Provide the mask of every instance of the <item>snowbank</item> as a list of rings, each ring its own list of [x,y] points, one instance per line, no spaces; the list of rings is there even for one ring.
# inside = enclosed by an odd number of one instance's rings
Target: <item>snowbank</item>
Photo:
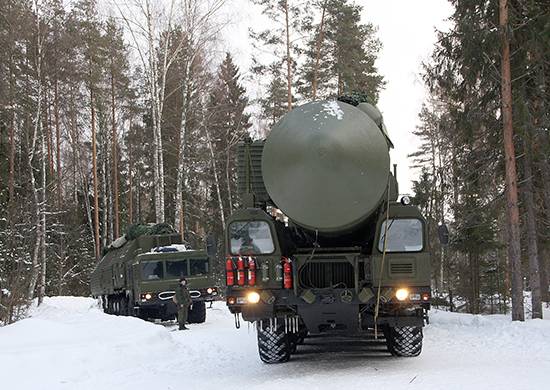
[[[244,323],[240,330],[234,328],[233,318],[222,303],[217,303],[207,313],[207,323],[191,326],[189,331],[174,331],[175,324],[155,324],[132,318],[107,315],[101,312],[94,300],[88,298],[58,297],[46,299],[43,305],[31,308],[31,317],[0,329],[0,368],[3,389],[94,389],[225,389],[292,389],[300,387],[311,389],[353,389],[403,387],[415,389],[524,389],[547,388],[550,381],[550,320],[539,320],[512,324],[507,316],[478,316],[432,311],[432,322],[425,330],[425,342],[423,354],[417,359],[399,359],[371,349],[363,339],[308,339],[289,363],[278,365],[263,365],[257,356],[255,331]]]

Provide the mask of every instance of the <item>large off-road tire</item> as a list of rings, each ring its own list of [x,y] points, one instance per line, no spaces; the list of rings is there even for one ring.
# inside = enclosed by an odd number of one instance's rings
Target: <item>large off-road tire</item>
[[[200,301],[198,302],[194,302],[188,313],[188,323],[204,323],[206,318],[206,306],[204,301]]]
[[[284,325],[281,321],[275,325],[275,320],[271,321],[271,325],[269,320],[264,320],[262,325],[259,321],[257,324],[257,333],[259,356],[264,363],[271,364],[287,362],[289,359],[291,354],[292,346],[289,335],[285,333]]]
[[[383,330],[386,338],[386,342],[389,350],[392,355],[400,357],[415,357],[421,354],[422,346],[422,342],[423,338],[422,327],[408,326],[402,327],[388,327]]]

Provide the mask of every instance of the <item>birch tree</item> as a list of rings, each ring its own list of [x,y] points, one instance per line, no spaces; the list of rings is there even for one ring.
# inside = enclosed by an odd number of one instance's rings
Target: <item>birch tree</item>
[[[35,45],[34,67],[35,73],[36,101],[36,109],[32,133],[28,147],[27,158],[27,164],[30,178],[32,195],[34,202],[35,234],[35,241],[32,253],[31,274],[27,295],[29,300],[33,298],[40,271],[40,249],[44,241],[45,232],[43,226],[42,219],[45,218],[45,202],[41,201],[39,191],[35,170],[33,163],[36,151],[38,139],[42,130],[41,125],[42,123],[41,118],[43,94],[42,64],[43,48],[43,42],[39,0],[34,0],[33,4],[34,8],[35,26]],[[43,191],[46,190],[44,185]]]
[[[177,57],[183,46],[183,41],[179,41],[174,51],[170,51],[171,44],[179,39],[175,35],[174,27],[178,3],[177,0],[169,1],[166,16],[156,3],[149,0],[138,0],[133,3],[133,7],[123,9],[117,5],[120,15],[123,19],[132,37],[133,42],[142,66],[146,80],[146,88],[149,100],[153,127],[153,167],[155,199],[155,215],[157,224],[165,221],[165,196],[164,191],[165,185],[162,122],[166,92],[166,83],[167,73]],[[134,17],[134,9],[138,10],[138,17]]]
[[[221,26],[215,23],[214,19],[226,0],[201,1],[197,0],[183,0],[181,4],[183,11],[183,16],[181,28],[181,39],[184,43],[182,56],[183,68],[181,83],[182,106],[180,123],[178,157],[175,200],[174,225],[178,227],[181,234],[185,231],[184,218],[184,206],[183,193],[187,176],[186,153],[185,155],[188,127],[188,113],[190,93],[190,85],[192,81],[192,74],[193,64],[201,53],[206,49],[206,45],[210,44],[219,32]]]

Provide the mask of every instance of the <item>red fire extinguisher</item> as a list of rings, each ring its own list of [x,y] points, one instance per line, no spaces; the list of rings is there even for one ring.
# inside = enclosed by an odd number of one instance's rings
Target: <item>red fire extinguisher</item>
[[[235,282],[233,263],[232,258],[228,257],[226,261],[226,282],[227,286],[233,286]]]
[[[248,284],[253,287],[256,283],[256,263],[254,259],[255,258],[249,257],[248,260]]]
[[[237,283],[239,286],[243,286],[245,282],[245,278],[244,261],[242,257],[239,257],[237,261]]]
[[[291,260],[287,258],[283,258],[283,287],[286,289],[290,289],[293,287],[292,278],[292,273]]]

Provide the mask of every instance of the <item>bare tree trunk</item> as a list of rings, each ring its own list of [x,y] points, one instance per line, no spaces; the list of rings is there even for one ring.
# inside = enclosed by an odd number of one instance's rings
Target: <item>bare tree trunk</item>
[[[286,49],[287,57],[286,55],[287,69],[287,97],[288,111],[292,110],[292,71],[290,51],[291,44],[290,39],[289,13],[288,0],[285,0],[284,5],[285,18],[286,38]]]
[[[183,224],[183,214],[184,210],[183,201],[183,180],[187,177],[185,157],[187,134],[187,122],[189,91],[190,75],[191,59],[188,58],[184,67],[184,73],[182,77],[182,111],[180,121],[179,148],[178,149],[178,164],[176,184],[175,205],[174,225],[178,227],[183,239],[185,227]]]
[[[46,88],[45,95],[45,125],[43,131],[46,131],[47,153],[48,159],[49,173],[52,178],[54,175],[54,171],[53,148],[51,123],[51,109],[50,105],[51,105],[49,98],[49,90],[50,89]]]
[[[316,55],[314,68],[313,72],[312,89],[312,100],[315,100],[317,96],[317,90],[319,67],[321,47],[324,39],[324,24],[327,5],[328,1],[323,2],[321,20],[320,22],[319,31],[316,42]]]
[[[111,75],[111,93],[112,135],[112,153],[113,175],[113,181],[112,188],[113,186],[114,214],[114,236],[118,238],[120,236],[119,217],[119,204],[118,181],[118,170],[117,139],[116,123],[115,112],[115,99],[114,76],[114,71],[112,68]]]
[[[147,0],[145,13],[147,18],[148,50],[149,91],[152,107],[153,129],[153,143],[154,147],[153,160],[153,172],[155,199],[155,215],[157,223],[164,222],[164,187],[162,135],[162,129],[161,131],[165,80],[165,72],[161,72],[160,87],[159,84],[157,53],[155,46],[155,32],[153,26],[153,16],[150,1]],[[165,52],[165,59],[167,55]]]
[[[531,136],[526,136],[523,141],[524,147],[524,168],[525,182],[523,191],[526,211],[528,253],[529,263],[529,284],[531,289],[532,307],[532,318],[542,318],[541,283],[540,284],[539,263],[538,238],[536,223],[535,206],[533,191],[532,155],[533,151],[531,145]]]
[[[109,227],[108,222],[110,219],[110,208],[108,203],[109,193],[109,175],[107,172],[107,162],[104,153],[103,156],[100,167],[101,189],[101,206],[102,204],[101,223],[102,228],[101,231],[101,236],[102,248],[106,247],[108,244]],[[108,140],[107,134],[101,137],[101,141],[100,143],[102,150],[109,151]],[[108,157],[108,151],[107,154]]]
[[[102,175],[102,192],[103,226],[103,247],[107,247],[108,243],[113,241],[113,232],[112,228],[113,224],[112,205],[112,196],[110,176],[108,166],[111,166],[110,158],[102,158],[102,169],[101,167]],[[109,147],[106,135],[103,150],[107,151],[108,156]]]
[[[479,302],[480,294],[480,270],[479,265],[480,257],[478,253],[474,253],[470,252],[468,254],[470,270],[471,282],[471,287],[470,294],[471,292],[470,305],[470,310],[472,314],[480,314],[480,300]]]
[[[56,145],[56,181],[57,203],[57,210],[62,211],[62,204],[61,157],[61,134],[59,114],[59,100],[58,81],[56,77],[54,89],[54,114]],[[63,273],[63,269],[66,259],[64,234],[62,232],[59,236],[59,267],[58,290],[57,289],[58,295],[62,295],[63,287],[63,279],[61,276]]]
[[[546,221],[545,226],[550,227],[550,165],[544,156],[541,156],[538,163],[542,178],[541,182],[543,183],[542,196],[544,205],[545,219]],[[543,252],[540,263],[541,267],[541,281],[542,299],[548,303],[550,300],[550,294],[549,290],[550,278],[550,251],[546,248]]]
[[[45,138],[50,135],[43,132],[48,128],[43,128],[41,136],[41,164],[42,186],[41,190],[42,194],[41,205],[41,260],[40,285],[38,299],[38,306],[42,303],[45,295],[47,266],[46,261],[46,188],[47,184],[46,175],[46,151]],[[48,154],[48,159],[52,155]],[[51,154],[51,148],[49,152]]]
[[[542,132],[535,140],[535,144],[538,148],[537,153],[539,157],[537,160],[537,167],[540,174],[540,181],[542,185],[541,193],[544,206],[543,209],[544,220],[542,226],[550,229],[550,164],[548,158],[548,151],[550,151],[550,136],[546,133]],[[549,289],[550,279],[550,248],[543,246],[539,260],[541,283],[541,291],[542,299],[546,302],[550,302],[550,293]],[[538,123],[535,124],[537,127]]]
[[[61,209],[62,203],[62,199],[61,166],[61,139],[59,115],[59,109],[58,82],[56,79],[54,94],[55,92],[54,101],[55,120],[56,136],[56,151],[57,185],[57,197],[58,209]]]
[[[225,216],[221,194],[220,188],[219,177],[218,178],[216,159],[212,142],[208,128],[208,126],[204,126],[211,158],[216,190],[220,217],[222,228],[225,227]]]
[[[9,204],[10,213],[13,207],[14,201],[14,193],[15,171],[15,137],[16,119],[15,108],[12,117],[11,124],[9,128],[9,173],[8,182]]]
[[[141,187],[138,185],[136,187],[136,210],[135,214],[137,215],[137,221],[141,221],[142,219],[142,215],[141,194]],[[140,182],[141,184],[141,173],[138,168],[138,170],[136,174],[137,178],[136,182],[139,184]]]
[[[130,142],[128,145],[128,162],[129,166],[128,171],[128,184],[129,188],[128,193],[128,225],[131,225],[133,222],[133,168],[134,170],[133,163],[133,159],[132,146]],[[129,128],[131,132],[132,126],[132,118],[129,122]]]
[[[161,51],[162,59],[162,66],[160,76],[158,73],[157,51],[154,46],[155,38],[155,34],[153,26],[153,17],[149,1],[147,0],[146,5],[147,20],[148,26],[149,60],[151,90],[153,107],[154,134],[154,139],[155,153],[154,157],[155,205],[156,222],[160,223],[165,221],[164,203],[164,186],[165,188],[164,175],[163,142],[162,137],[162,121],[165,93],[167,72],[170,65],[168,50],[170,41],[169,37],[166,37],[163,43]],[[167,34],[171,34],[171,23],[174,1],[171,1],[170,12]]]
[[[73,154],[75,158],[75,180],[77,180],[76,176],[78,175],[82,188],[87,221],[87,223],[94,241],[94,251],[96,254],[96,261],[97,259],[97,254],[96,250],[98,241],[95,240],[99,235],[95,233],[97,224],[94,224],[95,214],[92,218],[92,209],[89,197],[89,185],[86,174],[84,172],[82,154],[80,149],[81,145],[79,134],[77,126],[76,109],[73,107],[71,114],[71,131],[68,133],[71,135],[72,141]],[[75,203],[78,203],[78,195],[76,191],[77,186],[75,184]],[[74,95],[73,96],[73,101],[76,101]]]
[[[511,76],[510,61],[510,51],[508,33],[508,7],[507,0],[499,0],[499,20],[502,48],[501,75],[503,130],[505,159],[505,172],[508,225],[508,256],[511,270],[512,288],[512,321],[524,321],[523,290],[522,283],[521,260],[520,227],[518,204],[516,161],[513,134]]]
[[[30,145],[27,156],[27,165],[29,170],[31,183],[31,189],[33,197],[35,210],[34,209],[35,227],[36,234],[33,250],[31,257],[31,274],[27,294],[29,300],[33,299],[39,275],[40,268],[39,261],[39,252],[42,241],[42,235],[41,206],[37,188],[35,175],[34,171],[33,162],[38,134],[41,127],[41,117],[43,93],[42,88],[42,46],[39,7],[38,0],[34,0],[34,4],[36,21],[36,33],[37,47],[36,60],[37,100],[36,116]]]
[[[96,261],[99,261],[100,255],[100,251],[99,208],[98,190],[97,167],[97,149],[96,140],[95,117],[95,111],[93,87],[90,84],[90,98],[91,118],[91,122],[92,154],[92,168],[93,186],[94,208],[94,233],[95,251],[95,255]]]

